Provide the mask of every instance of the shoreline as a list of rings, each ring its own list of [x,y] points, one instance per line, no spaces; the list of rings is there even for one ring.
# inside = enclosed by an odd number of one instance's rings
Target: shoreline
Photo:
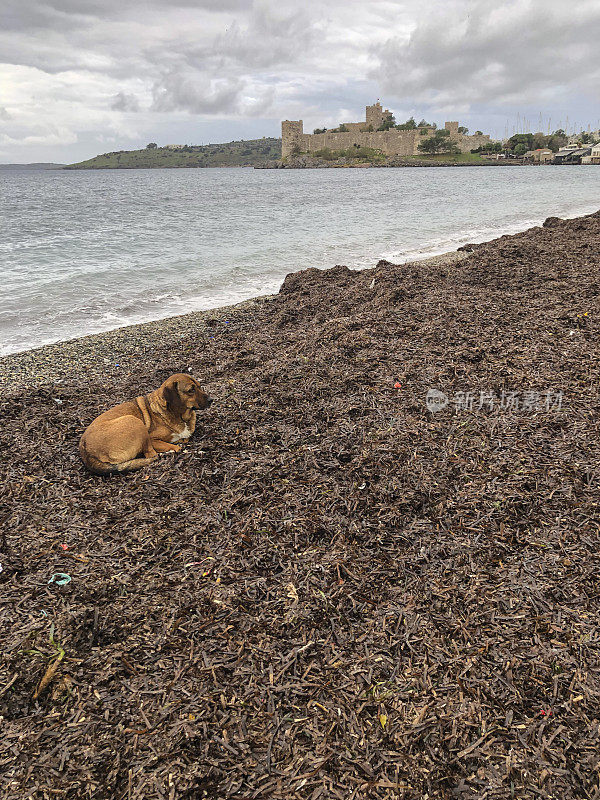
[[[68,357],[64,353],[72,354],[73,359],[88,351],[105,346],[109,353],[113,347],[118,349],[134,334],[139,334],[144,339],[150,338],[154,326],[174,341],[183,334],[185,324],[200,325],[206,319],[213,317],[217,319],[253,308],[257,308],[277,294],[268,294],[249,297],[236,303],[192,311],[143,322],[127,324],[104,331],[86,334],[45,344],[11,353],[0,354],[0,390],[5,390],[11,386],[23,384],[25,380],[34,382],[38,385],[61,378],[63,368],[51,369],[53,355],[59,364],[66,364]],[[492,242],[503,236],[512,236],[541,225],[543,220],[537,222],[529,220],[523,223],[524,227],[507,227],[496,235],[483,239],[467,237],[452,250],[434,250],[428,255],[421,257],[416,250],[403,261],[392,260],[388,263],[417,263],[424,266],[437,264],[440,258],[443,262],[461,259],[465,255],[458,249],[470,243],[482,244]],[[565,220],[576,219],[596,212],[586,207],[560,217]],[[373,268],[376,262],[353,269],[359,272]],[[111,357],[106,367],[119,362]],[[380,256],[387,261],[395,256]],[[125,347],[124,352],[128,351],[129,347]]]
[[[55,169],[66,171],[104,171],[111,170],[116,171],[149,169],[153,170],[192,169],[256,169],[260,170],[297,169],[326,169],[330,168],[345,169],[368,168],[397,169],[417,167],[425,168],[432,167],[460,167],[513,166],[554,166],[549,164],[542,165],[531,162],[520,162],[499,160],[495,161],[490,160],[480,163],[458,162],[426,162],[383,164],[372,163],[344,164],[329,163],[325,162],[310,166],[289,164],[282,162],[273,162],[268,164],[212,165],[183,165],[129,166],[125,165],[117,166],[94,166],[82,167],[66,165]]]
[[[59,381],[72,374],[74,360],[95,371],[118,374],[121,362],[138,352],[134,342],[140,341],[145,347],[158,335],[175,343],[192,329],[205,331],[206,320],[220,320],[258,309],[265,303],[275,298],[277,293],[250,297],[239,302],[121,326],[105,331],[87,334],[0,356],[0,392],[24,385],[42,385]],[[541,221],[523,227],[509,228],[488,239],[467,241],[460,244],[457,249],[431,253],[421,258],[414,253],[404,261],[389,261],[395,264],[418,264],[424,267],[445,264],[451,265],[463,259],[468,254],[460,249],[468,244],[488,244],[504,236],[514,236],[541,225]],[[564,215],[560,219],[573,220],[596,212],[588,209],[579,209],[571,214]],[[362,272],[375,268],[375,263],[351,270]]]
[[[331,162],[318,159],[308,158],[290,162],[278,161],[254,166],[254,169],[289,170],[342,169],[394,169],[417,168],[486,167],[509,166],[516,167],[541,166],[532,162],[508,160],[491,160],[478,162],[444,161],[416,161],[412,163],[408,161],[400,161],[392,163],[374,163],[368,162],[352,163],[347,161],[343,162]]]
[[[237,303],[134,324],[53,343],[15,353],[0,356],[0,390],[6,391],[25,386],[41,386],[59,382],[84,369],[97,374],[118,375],[131,358],[138,356],[160,337],[161,345],[167,341],[176,344],[181,338],[195,332],[205,336],[211,321],[226,321],[257,310],[277,296],[272,294],[254,297]],[[450,251],[407,262],[424,266],[453,265],[467,257],[467,252]],[[376,267],[372,265],[356,272],[363,272]]]

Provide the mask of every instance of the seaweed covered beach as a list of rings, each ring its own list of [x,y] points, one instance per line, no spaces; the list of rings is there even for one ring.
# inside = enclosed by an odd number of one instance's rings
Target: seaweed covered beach
[[[549,219],[542,226],[427,262],[394,265],[384,261],[365,271],[311,269],[287,276],[279,294],[228,310],[168,320],[5,358],[0,363],[0,486],[0,796],[9,800],[135,800],[381,798],[599,798],[600,740],[600,287],[600,212],[574,220]],[[78,458],[77,440],[93,417],[108,406],[156,388],[170,373],[194,373],[215,399],[185,450],[130,476],[99,478],[86,473]]]

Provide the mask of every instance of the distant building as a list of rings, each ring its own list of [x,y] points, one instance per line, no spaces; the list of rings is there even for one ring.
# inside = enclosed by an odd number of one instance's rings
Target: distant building
[[[592,146],[590,154],[581,158],[581,164],[600,164],[600,142]]]
[[[310,153],[326,148],[333,150],[346,149],[355,145],[376,149],[387,155],[412,156],[421,154],[418,148],[424,137],[432,136],[436,130],[431,126],[419,126],[411,130],[400,130],[394,127],[387,130],[379,130],[392,115],[388,109],[384,110],[379,102],[366,107],[365,121],[344,123],[338,128],[315,134],[304,133],[302,120],[292,121],[288,120],[282,121],[282,159],[296,153]],[[450,133],[450,140],[456,144],[462,153],[466,153],[490,143],[490,135],[469,135],[459,132],[459,123],[455,121],[445,122],[445,129]]]
[[[583,158],[591,154],[592,147],[583,148],[567,147],[569,146],[558,149],[560,150],[554,155],[553,162],[555,164],[581,164]]]
[[[169,144],[163,146],[164,149],[175,150],[180,150],[182,149],[186,146],[182,144]]]
[[[549,163],[553,161],[554,155],[553,151],[548,148],[538,148],[538,149],[525,153],[525,157],[529,158],[536,163]]]

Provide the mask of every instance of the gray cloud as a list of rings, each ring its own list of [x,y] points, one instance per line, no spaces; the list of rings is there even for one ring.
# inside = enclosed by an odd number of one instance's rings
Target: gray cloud
[[[600,67],[596,52],[600,34],[600,0],[580,0],[567,6],[557,0],[510,0],[492,5],[482,0],[430,0],[425,7],[421,0],[314,0],[300,5],[296,0],[82,0],[3,0],[0,9],[0,157],[4,160],[76,160],[104,150],[139,146],[147,141],[201,141],[277,134],[281,118],[303,118],[307,128],[363,117],[364,105],[378,96],[401,117],[413,114],[441,121],[450,117],[491,132],[517,111],[536,117],[539,112],[582,119],[597,104]]]
[[[153,100],[152,109],[159,112],[168,112],[178,110],[185,110],[195,113],[212,113],[219,111],[226,113],[235,109],[242,90],[242,81],[227,78],[212,80],[193,75],[186,75],[181,71],[172,71],[160,79],[153,88]]]
[[[140,104],[137,98],[133,95],[122,92],[118,92],[114,97],[111,105],[111,109],[124,112],[138,112],[140,109]]]
[[[298,55],[310,50],[317,36],[317,32],[314,20],[306,9],[287,11],[264,3],[255,5],[246,27],[234,22],[223,35],[217,37],[212,45],[213,53],[222,59],[248,67],[261,69],[277,65],[280,69],[294,62]]]
[[[491,5],[485,0],[476,0],[468,3],[452,3],[441,6],[418,23],[408,39],[391,36],[376,55],[380,65],[371,72],[371,77],[381,83],[383,90],[410,100],[416,99],[433,106],[466,108],[484,104],[517,104],[536,103],[541,107],[551,102],[563,101],[568,94],[581,88],[582,80],[598,84],[600,65],[597,55],[600,38],[600,3],[595,0],[572,4],[549,0],[545,2],[514,2]]]
[[[194,114],[213,114],[218,113],[239,114],[245,116],[255,116],[267,113],[274,98],[274,89],[267,88],[252,89],[248,81],[241,78],[219,78],[210,80],[193,73],[186,74],[181,71],[171,71],[153,86],[153,97],[152,110],[159,112],[184,111]]]
[[[162,112],[179,110],[197,114],[234,113],[251,116],[268,112],[275,95],[273,86],[252,77],[267,70],[284,68],[293,64],[296,58],[310,49],[315,39],[315,30],[306,11],[271,6],[265,2],[254,4],[243,25],[235,19],[225,31],[204,42],[182,37],[168,53],[155,46],[146,54],[161,73],[152,86],[152,110]]]
[[[180,9],[198,13],[209,11],[226,12],[236,12],[248,6],[248,0],[146,0],[130,3],[126,3],[114,0],[3,0],[0,17],[3,31],[14,31],[56,30],[56,26],[62,22],[70,30],[87,27],[95,20],[121,19],[154,13],[168,14],[174,10]]]

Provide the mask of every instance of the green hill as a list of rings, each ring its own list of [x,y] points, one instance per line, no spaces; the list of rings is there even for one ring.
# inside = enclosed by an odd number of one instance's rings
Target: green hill
[[[156,168],[256,166],[281,157],[281,139],[265,137],[257,140],[235,141],[227,143],[202,145],[188,145],[176,150],[166,147],[146,148],[141,150],[109,152],[88,160],[65,166],[64,169],[127,169]]]

